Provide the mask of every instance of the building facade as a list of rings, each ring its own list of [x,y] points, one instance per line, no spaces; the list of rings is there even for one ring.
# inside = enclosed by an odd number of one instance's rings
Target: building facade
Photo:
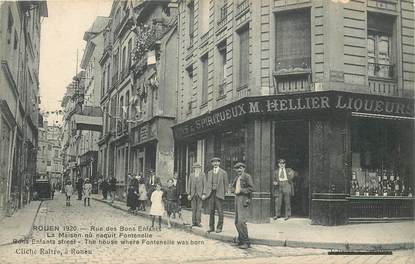
[[[185,183],[189,175],[192,162],[199,161],[207,172],[211,157],[219,156],[231,180],[234,176],[233,165],[237,162],[247,163],[247,172],[253,175],[255,189],[251,216],[253,222],[268,222],[275,212],[272,179],[279,158],[283,158],[300,174],[295,180],[295,194],[292,198],[292,212],[294,216],[311,218],[316,223],[326,224],[325,218],[338,220],[335,224],[357,221],[377,220],[382,218],[399,219],[413,217],[413,176],[415,171],[413,163],[414,103],[414,10],[413,1],[303,1],[279,0],[265,1],[231,0],[214,1],[206,0],[184,0],[179,3],[178,33],[179,37],[179,84],[177,94],[177,124],[173,127],[175,144],[175,169]],[[233,194],[226,194],[226,210],[233,211]],[[332,201],[332,212],[325,212]]]
[[[49,125],[46,120],[38,130],[38,142],[37,165],[36,167],[37,171],[37,178],[43,179],[47,179],[51,182],[52,186],[58,187],[58,185],[63,186],[62,177],[62,162],[61,151],[62,147],[60,143],[61,130],[61,126]]]
[[[102,89],[101,106],[103,110],[103,133],[98,143],[99,147],[99,172],[106,178],[115,177],[117,181],[117,193],[119,198],[125,198],[126,186],[128,184],[127,173],[147,175],[151,170],[164,177],[173,173],[173,142],[172,131],[165,128],[173,125],[175,110],[175,98],[177,70],[177,35],[173,25],[176,18],[175,11],[175,5],[167,1],[114,1],[110,15],[111,21],[104,32],[104,51],[100,60],[102,75],[101,85]]]
[[[35,177],[39,119],[39,62],[41,22],[41,17],[47,17],[48,13],[46,1],[28,2],[15,2],[1,1],[0,6],[0,18],[1,22],[0,39],[0,58],[1,62],[0,85],[0,205],[0,218],[13,208],[21,207],[30,200],[30,194],[32,183]]]

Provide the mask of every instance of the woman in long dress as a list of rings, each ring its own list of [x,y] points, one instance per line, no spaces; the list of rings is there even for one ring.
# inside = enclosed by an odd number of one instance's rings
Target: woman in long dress
[[[154,222],[157,215],[158,217],[159,223],[159,227],[161,230],[161,218],[164,213],[165,209],[164,210],[163,196],[163,192],[161,189],[161,185],[159,182],[156,186],[156,190],[152,192],[151,199],[150,198],[151,202],[150,214],[152,217],[152,227],[154,227]]]

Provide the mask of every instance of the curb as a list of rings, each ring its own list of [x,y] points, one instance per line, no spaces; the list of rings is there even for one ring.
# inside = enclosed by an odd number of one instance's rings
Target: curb
[[[38,214],[41,206],[43,204],[43,200],[42,202],[41,200],[36,210],[36,212],[34,216],[29,230],[26,234],[20,235],[19,236],[12,239],[12,241],[1,244],[0,243],[0,247],[3,246],[12,245],[14,240],[22,240],[26,241],[31,238],[31,237],[33,233],[33,226],[37,217]]]
[[[346,251],[351,250],[377,251],[382,250],[401,250],[414,249],[415,242],[384,243],[382,244],[369,243],[325,242],[306,241],[284,240],[278,240],[251,238],[252,245],[253,244],[284,247],[302,248],[329,249],[342,250]],[[208,233],[203,229],[196,227],[192,227],[189,225],[184,225],[174,220],[170,220],[172,227],[190,232],[196,235],[225,242],[230,242],[234,241],[234,237],[229,235],[213,233]],[[119,206],[97,198],[91,198],[97,201],[101,202],[123,211],[127,212],[129,211]],[[142,212],[138,212],[137,215],[151,219],[150,215]],[[162,219],[162,224],[167,224],[167,220]]]

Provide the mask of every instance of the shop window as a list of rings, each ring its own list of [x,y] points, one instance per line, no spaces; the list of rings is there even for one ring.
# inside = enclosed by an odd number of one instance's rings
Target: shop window
[[[368,63],[368,77],[375,77],[391,79],[394,78],[394,67],[395,65],[392,52],[393,38],[393,31],[394,19],[389,16],[381,14],[368,13],[368,32],[367,41]]]
[[[203,104],[207,103],[208,99],[208,55],[206,54],[201,58],[202,78],[202,83],[201,88],[202,86],[201,97],[201,103]]]
[[[404,123],[396,121],[384,120],[354,119],[352,123],[352,164],[351,195],[360,196],[412,196],[413,192],[413,176],[415,171],[413,163],[414,157],[414,153],[413,124]]]
[[[233,129],[226,130],[223,132],[215,135],[214,151],[215,155],[221,158],[221,167],[227,171],[230,183],[234,176],[233,166],[238,162],[246,162],[246,133],[247,133],[245,128],[235,128]]]
[[[239,69],[238,73],[239,87],[237,88],[241,89],[246,88],[248,85],[249,71],[249,25],[245,26],[242,30],[238,32],[239,40]]]

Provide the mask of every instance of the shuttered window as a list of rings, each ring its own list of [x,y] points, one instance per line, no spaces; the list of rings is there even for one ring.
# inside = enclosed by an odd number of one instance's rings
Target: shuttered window
[[[310,11],[307,9],[284,13],[278,13],[276,16],[276,70],[279,71],[283,70],[294,71],[304,69],[310,69],[311,59],[311,44],[310,21]]]
[[[239,32],[239,84],[239,88],[244,88],[248,85],[249,71],[249,27],[244,27],[246,28]]]
[[[206,55],[201,58],[202,70],[202,96],[201,101],[202,99],[202,104],[207,103],[208,99],[208,56]]]

